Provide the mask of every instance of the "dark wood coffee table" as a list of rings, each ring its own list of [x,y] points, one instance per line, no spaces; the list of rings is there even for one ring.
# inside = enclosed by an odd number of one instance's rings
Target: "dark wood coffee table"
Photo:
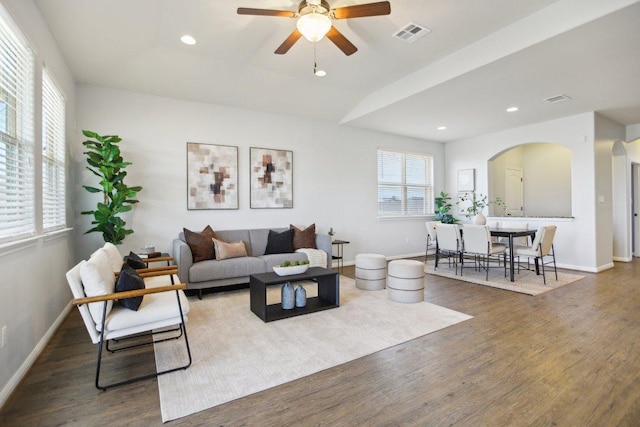
[[[339,303],[339,274],[328,269],[319,267],[311,267],[305,273],[287,276],[280,276],[273,272],[250,275],[250,307],[252,312],[265,322],[281,319],[338,307]],[[281,303],[267,305],[267,286],[279,285],[289,282],[310,281],[316,281],[318,288],[318,296],[307,298],[305,307],[295,308],[287,310],[282,309]]]

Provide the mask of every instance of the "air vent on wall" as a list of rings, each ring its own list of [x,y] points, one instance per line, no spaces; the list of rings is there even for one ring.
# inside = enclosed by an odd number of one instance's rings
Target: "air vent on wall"
[[[566,95],[562,94],[560,95],[553,96],[545,99],[543,100],[547,102],[550,103],[556,103],[571,100],[571,98]]]
[[[425,27],[415,23],[411,22],[393,34],[392,36],[401,40],[408,43],[412,43],[431,32],[431,30]]]

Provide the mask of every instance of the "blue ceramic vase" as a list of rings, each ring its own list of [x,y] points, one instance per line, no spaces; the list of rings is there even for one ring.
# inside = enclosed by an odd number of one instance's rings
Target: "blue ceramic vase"
[[[299,284],[296,289],[295,292],[295,306],[298,307],[305,307],[306,305],[306,291],[303,286]]]
[[[282,286],[281,291],[281,300],[282,308],[286,310],[295,308],[294,307],[295,302],[294,297],[294,291],[293,287],[289,281]]]

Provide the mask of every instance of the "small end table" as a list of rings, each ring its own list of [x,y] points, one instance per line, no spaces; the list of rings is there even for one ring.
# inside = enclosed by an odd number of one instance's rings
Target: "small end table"
[[[337,247],[337,255],[332,254],[332,258],[333,260],[337,260],[338,264],[338,271],[341,275],[342,274],[344,263],[343,246],[350,243],[350,241],[342,240],[334,240],[333,242],[332,240],[332,245],[336,245]]]

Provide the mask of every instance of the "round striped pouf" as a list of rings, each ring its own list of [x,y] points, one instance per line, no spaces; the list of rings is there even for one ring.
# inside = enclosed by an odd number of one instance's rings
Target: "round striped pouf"
[[[364,290],[381,290],[385,288],[386,276],[386,256],[378,254],[362,253],[355,256],[356,278],[355,283],[357,288]]]
[[[389,263],[388,268],[387,286],[388,296],[391,300],[402,303],[414,303],[424,301],[424,265],[422,262],[413,260],[394,260]]]

